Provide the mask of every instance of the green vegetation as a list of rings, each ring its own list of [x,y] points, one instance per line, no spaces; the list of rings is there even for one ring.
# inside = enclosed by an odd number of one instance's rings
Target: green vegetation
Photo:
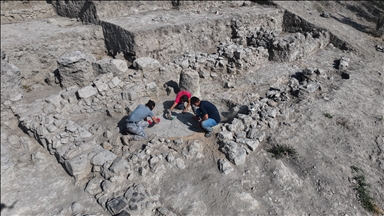
[[[284,155],[289,156],[293,158],[296,158],[297,153],[295,149],[292,147],[285,145],[281,145],[277,144],[272,147],[272,148],[267,150],[267,152],[272,153],[274,158],[278,159],[284,156]]]
[[[324,116],[331,119],[334,117],[332,115],[328,113],[324,113]]]
[[[29,86],[25,85],[23,85],[22,88],[28,92],[32,91],[31,90]]]
[[[356,172],[362,171],[362,169],[353,165],[352,167],[351,165],[352,173],[358,173]]]
[[[379,214],[383,211],[375,204],[373,199],[369,194],[369,190],[370,184],[367,183],[364,175],[360,174],[353,177],[353,178],[356,182],[356,187],[355,185],[354,189],[357,193],[357,196],[363,208],[370,212],[375,214]],[[352,172],[352,173],[356,173],[363,172],[363,170],[362,169],[355,166],[351,166]]]

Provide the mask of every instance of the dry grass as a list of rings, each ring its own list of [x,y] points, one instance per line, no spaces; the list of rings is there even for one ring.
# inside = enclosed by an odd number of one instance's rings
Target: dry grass
[[[366,183],[365,176],[361,174],[360,174],[353,177],[353,181],[354,179],[356,183],[354,189],[357,193],[357,197],[359,200],[363,208],[372,213],[376,215],[380,215],[383,214],[383,210],[378,206],[374,203],[374,199],[369,195],[369,192],[370,184]],[[355,166],[351,166],[352,172],[353,173],[360,173],[364,171],[362,169]]]

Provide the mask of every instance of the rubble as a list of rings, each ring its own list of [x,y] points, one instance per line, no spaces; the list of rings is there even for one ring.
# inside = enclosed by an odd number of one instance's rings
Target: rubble
[[[8,54],[2,53],[2,127],[15,125],[30,137],[8,136],[2,132],[2,142],[18,143],[26,149],[32,149],[29,138],[36,140],[65,170],[80,188],[95,199],[102,209],[113,215],[158,215],[211,214],[209,207],[221,208],[226,205],[225,211],[236,206],[246,214],[254,211],[259,202],[265,202],[268,207],[259,210],[259,214],[302,214],[301,209],[283,209],[286,203],[297,202],[296,198],[283,200],[287,196],[293,197],[302,192],[300,188],[293,186],[296,193],[290,192],[292,185],[305,186],[313,184],[312,174],[323,175],[315,170],[315,166],[305,161],[272,162],[265,149],[277,135],[284,137],[292,143],[298,140],[286,132],[305,126],[311,128],[320,117],[317,113],[308,113],[314,108],[309,104],[315,100],[321,100],[325,109],[330,109],[328,103],[333,101],[337,90],[351,81],[348,71],[350,62],[355,60],[354,55],[344,54],[337,67],[342,73],[329,66],[308,60],[314,52],[327,52],[327,45],[334,39],[329,31],[314,26],[280,25],[289,21],[291,14],[272,8],[252,8],[253,2],[244,2],[240,12],[235,13],[229,8],[216,10],[211,13],[193,11],[187,12],[196,21],[184,27],[173,19],[179,16],[178,10],[154,18],[152,12],[147,14],[151,25],[165,25],[143,31],[139,26],[131,27],[121,17],[113,18],[110,8],[96,8],[99,16],[88,16],[97,12],[95,7],[104,3],[82,2],[66,4],[58,2],[54,6],[61,13],[73,14],[79,11],[81,5],[86,4],[92,9],[78,18],[84,23],[101,24],[109,58],[92,49],[69,49],[64,52],[52,52],[46,62],[56,59],[57,65],[47,67],[51,72],[57,70],[54,76],[50,75],[48,84],[53,86],[56,74],[62,88],[59,92],[28,102],[24,101],[24,93],[20,78],[33,76],[20,70],[7,59]],[[179,89],[187,89],[195,96],[214,101],[220,108],[223,121],[215,129],[214,142],[206,142],[199,132],[198,122],[191,120],[192,113],[175,113],[175,120],[148,128],[156,132],[147,140],[141,142],[129,141],[125,131],[125,117],[140,104],[145,104],[150,98],[157,102],[156,115],[161,116],[161,110],[169,105],[167,100]],[[193,202],[179,199],[193,193],[209,194],[216,190],[223,191],[223,184],[227,192],[214,192],[209,201]],[[60,210],[62,214],[85,214],[86,206],[76,202],[71,202],[70,208]],[[49,161],[41,152],[28,155],[34,163]],[[2,159],[7,170],[14,164],[9,157]],[[338,118],[335,124],[349,128],[348,121]],[[279,188],[283,195],[265,186],[265,181]],[[95,26],[89,26],[96,35],[90,41],[102,38]],[[328,159],[325,153],[323,163],[333,167],[334,159]],[[287,71],[274,71],[270,66],[272,62]],[[156,3],[161,8],[168,8],[168,3]],[[47,24],[55,25],[60,22],[50,19]],[[298,22],[307,23],[299,17],[293,17]],[[227,201],[241,196],[241,201]],[[335,213],[329,208],[321,213]],[[171,130],[180,130],[178,134],[171,134]],[[180,8],[189,4],[180,2]],[[132,21],[141,16],[132,15]],[[134,3],[117,3],[125,6]],[[321,123],[330,128],[333,124]],[[14,60],[18,54],[12,51]],[[126,63],[132,60],[132,68]],[[201,32],[196,40],[191,39]],[[51,43],[48,49],[55,49]],[[363,136],[358,132],[353,136]],[[116,35],[122,36],[114,41]],[[125,59],[119,59],[122,53]],[[39,44],[35,47],[45,47]]]

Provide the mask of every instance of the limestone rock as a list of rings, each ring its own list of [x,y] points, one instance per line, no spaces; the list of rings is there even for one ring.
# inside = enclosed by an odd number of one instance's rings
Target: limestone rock
[[[338,69],[343,70],[344,70],[349,67],[349,65],[350,59],[346,57],[342,57],[340,60],[338,67]]]
[[[91,54],[85,54],[80,51],[76,51],[61,56],[57,59],[58,69],[60,76],[61,80],[61,84],[64,88],[72,86],[77,85],[81,87],[85,86],[95,78],[94,73],[92,67],[92,63],[96,61],[95,57]]]
[[[97,89],[90,85],[89,85],[87,86],[86,86],[82,88],[77,91],[79,97],[82,98],[87,98],[92,96],[98,93]]]
[[[184,169],[186,166],[184,162],[181,158],[178,158],[174,161],[176,161],[176,166],[181,169]]]
[[[228,160],[236,165],[239,165],[244,163],[245,162],[246,154],[246,150],[242,147],[237,145],[237,143],[233,141],[228,141],[223,143],[225,144],[221,147],[220,146],[220,151],[222,151],[226,156]]]
[[[100,152],[99,153],[92,157],[91,162],[92,165],[102,166],[106,162],[115,160],[118,157],[110,151],[106,150],[104,150]]]
[[[106,204],[106,206],[109,212],[113,215],[114,215],[121,212],[127,205],[126,201],[124,197],[119,197],[109,200]]]
[[[87,176],[91,171],[91,167],[88,159],[87,154],[81,154],[69,160],[65,161],[65,167],[68,173],[72,176],[79,180]]]
[[[199,97],[201,96],[200,92],[200,88],[199,79],[200,76],[198,72],[192,69],[185,69],[180,73],[179,86],[180,89],[184,89],[189,91],[193,96]]]
[[[156,70],[158,70],[160,67],[161,66],[158,60],[148,57],[140,57],[133,61],[133,66],[138,70],[140,70],[148,72]]]
[[[261,130],[254,128],[252,129],[249,131],[248,130],[247,137],[247,138],[252,139],[258,139],[261,143],[265,137],[265,132]]]
[[[111,59],[105,58],[93,63],[92,62],[93,69],[96,73],[100,74],[111,73],[115,76],[121,75],[125,73],[128,69],[128,67],[126,61],[118,59]]]
[[[129,164],[128,164],[127,160],[121,157],[119,157],[115,159],[109,169],[110,170],[114,173],[115,173],[121,172],[129,168]]]
[[[25,91],[22,89],[21,80],[21,75],[20,71],[16,66],[11,63],[5,53],[2,50],[1,55],[1,100],[2,104],[5,100],[10,99],[12,99],[12,101],[16,101],[21,99],[20,95]]]
[[[219,140],[231,140],[233,139],[233,135],[231,131],[223,131],[219,132],[217,136]]]
[[[233,171],[234,171],[234,169],[228,161],[224,159],[219,159],[218,161],[219,171],[225,174],[227,174]]]
[[[260,142],[257,140],[248,139],[244,138],[236,138],[236,142],[239,143],[244,144],[250,149],[253,151],[258,147]]]

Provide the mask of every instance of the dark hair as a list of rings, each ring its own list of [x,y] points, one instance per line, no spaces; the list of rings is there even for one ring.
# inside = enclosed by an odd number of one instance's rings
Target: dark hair
[[[183,102],[187,102],[188,101],[188,97],[189,96],[186,95],[182,96],[180,101]]]
[[[194,104],[200,101],[200,99],[194,96],[191,98],[191,104]]]
[[[146,105],[146,106],[150,108],[150,110],[154,110],[153,109],[155,106],[155,102],[151,100],[149,100]]]

